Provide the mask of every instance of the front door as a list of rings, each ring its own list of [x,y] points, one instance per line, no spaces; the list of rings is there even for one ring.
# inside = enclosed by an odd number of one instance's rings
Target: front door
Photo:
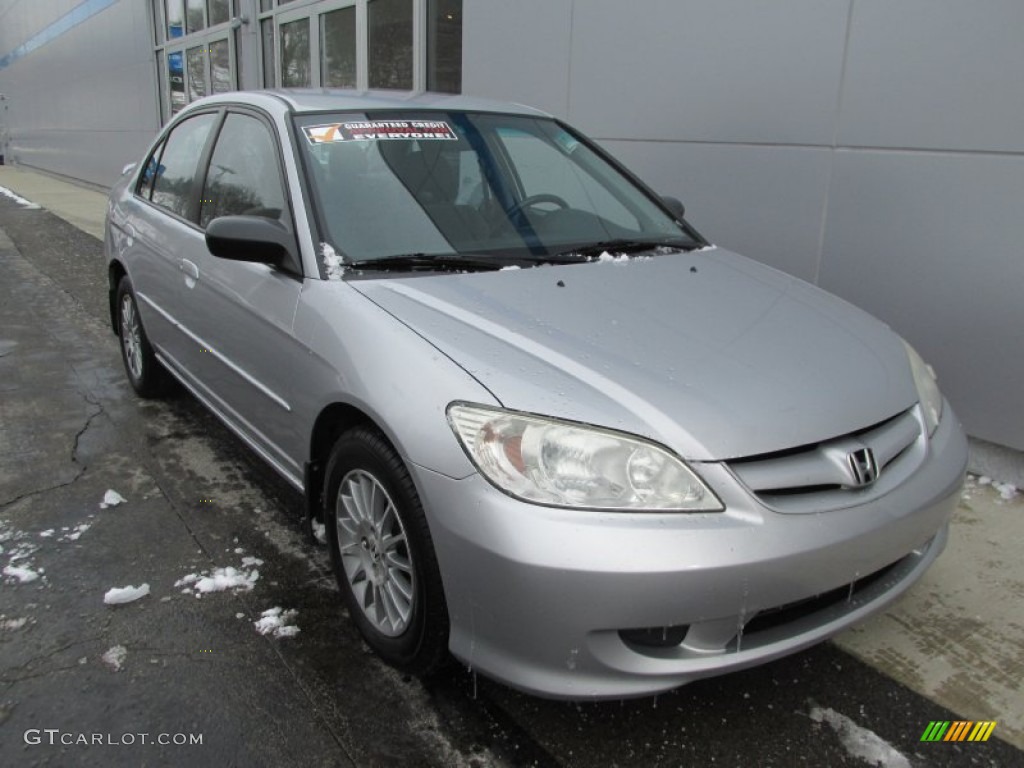
[[[302,354],[292,335],[292,325],[303,279],[286,268],[217,258],[202,246],[188,255],[186,290],[183,301],[189,329],[203,343],[192,348],[184,365],[199,378],[206,393],[267,459],[295,480],[301,480],[300,447],[291,415],[292,372],[298,369]],[[199,225],[202,230],[215,218],[228,215],[260,216],[275,219],[292,228],[280,159],[280,151],[270,123],[254,113],[229,110],[214,147],[201,197]]]

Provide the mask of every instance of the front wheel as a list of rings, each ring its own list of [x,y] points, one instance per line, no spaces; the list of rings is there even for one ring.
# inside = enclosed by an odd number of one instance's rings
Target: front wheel
[[[326,471],[324,501],[324,520],[336,578],[351,616],[367,643],[388,663],[403,671],[423,675],[435,671],[446,658],[449,623],[439,570],[428,526],[412,479],[394,448],[376,430],[359,426],[341,436],[331,452]]]
[[[136,393],[143,397],[150,398],[159,396],[165,393],[169,384],[168,375],[156,358],[142,325],[130,279],[124,275],[119,282],[116,296],[118,329],[122,358],[129,381]]]

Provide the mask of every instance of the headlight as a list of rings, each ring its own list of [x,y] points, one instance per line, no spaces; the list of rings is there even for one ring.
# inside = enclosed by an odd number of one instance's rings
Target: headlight
[[[449,422],[468,455],[482,474],[498,488],[524,501],[563,507],[615,510],[655,511],[720,511],[724,508],[717,498],[682,461],[657,445],[617,432],[499,409],[463,404],[451,404],[448,409]]]
[[[943,404],[943,398],[937,384],[937,378],[932,367],[925,362],[909,343],[904,340],[905,345],[929,436],[933,434],[942,416]]]

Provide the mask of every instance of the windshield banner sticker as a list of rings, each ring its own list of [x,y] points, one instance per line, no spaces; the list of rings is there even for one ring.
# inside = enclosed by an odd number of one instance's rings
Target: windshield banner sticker
[[[303,127],[303,131],[311,144],[318,144],[349,141],[405,140],[458,140],[450,125],[442,121],[420,121],[382,120],[339,123]]]

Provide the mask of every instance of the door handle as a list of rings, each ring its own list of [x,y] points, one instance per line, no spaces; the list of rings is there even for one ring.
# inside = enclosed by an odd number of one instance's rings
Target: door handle
[[[194,288],[196,283],[199,278],[199,269],[195,263],[187,259],[183,258],[180,263],[180,268],[185,276],[185,283],[188,288]]]

